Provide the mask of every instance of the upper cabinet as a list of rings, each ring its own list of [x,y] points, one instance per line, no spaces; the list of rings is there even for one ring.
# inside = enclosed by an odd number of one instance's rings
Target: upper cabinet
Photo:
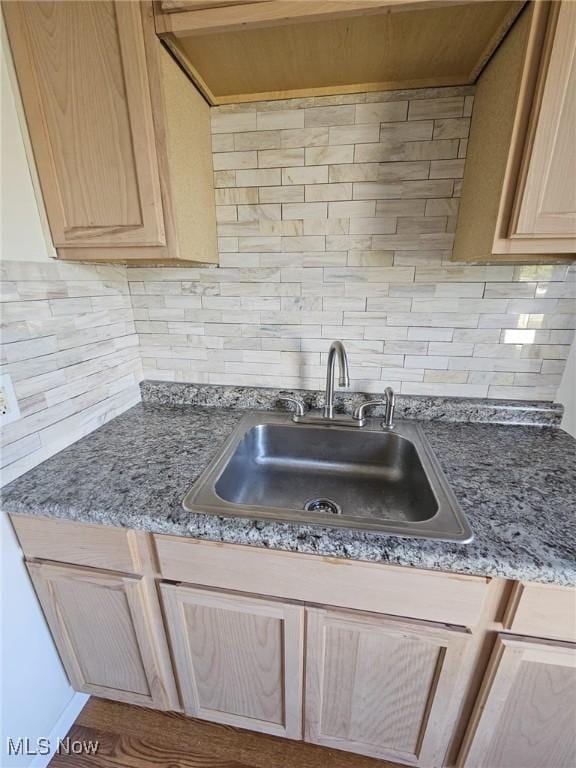
[[[438,2],[434,0],[343,0],[323,1],[265,0],[258,2],[179,2],[166,0],[157,5],[156,27],[158,33],[212,105],[248,101],[440,86],[472,84],[522,9],[524,2]]]
[[[458,261],[540,261],[548,256],[573,258],[576,248],[576,72],[576,2],[530,3],[478,80],[453,258]]]
[[[52,238],[60,259],[139,261],[190,260],[204,262],[217,261],[209,117],[209,107],[161,45],[155,34],[151,4],[100,0],[96,2],[13,2],[2,5]]]

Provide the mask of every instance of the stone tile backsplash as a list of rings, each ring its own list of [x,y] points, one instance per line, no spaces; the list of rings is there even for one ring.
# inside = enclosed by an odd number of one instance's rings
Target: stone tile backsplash
[[[140,360],[125,267],[55,263],[5,261],[2,266],[0,373],[10,374],[21,411],[21,418],[2,427],[1,458],[3,482],[7,482],[139,401]]]
[[[353,389],[380,393],[388,383],[404,394],[554,400],[576,324],[576,275],[565,266],[460,265],[450,262],[473,98],[473,87],[458,87],[239,104],[212,109],[213,150],[221,268],[129,268],[128,274],[145,378],[200,383],[322,388],[327,350],[332,339],[343,338],[349,354]]]

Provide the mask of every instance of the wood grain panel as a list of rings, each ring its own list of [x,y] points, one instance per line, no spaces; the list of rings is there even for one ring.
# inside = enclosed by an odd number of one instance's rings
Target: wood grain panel
[[[522,582],[516,582],[512,591],[503,620],[503,626],[518,634],[531,635],[546,638],[559,639],[576,642],[576,590],[570,587]]]
[[[473,82],[523,6],[520,2],[396,4],[393,12],[378,12],[378,4],[356,3],[270,3],[168,15],[165,29],[160,29],[179,59],[214,104],[321,94],[464,84]],[[292,15],[306,8],[310,13],[314,6],[337,6],[343,16],[346,6],[357,6],[354,17],[316,19],[310,15],[305,23]],[[191,31],[191,23],[210,15],[241,19],[229,31],[209,29],[210,34],[200,34],[197,26]],[[271,13],[275,5],[285,5],[288,10],[278,13],[272,26],[254,28],[248,24],[248,7],[258,14]],[[288,20],[296,22],[284,27],[280,22]]]
[[[36,558],[136,574],[140,570],[134,560],[127,530],[118,528],[22,515],[11,515],[11,519],[21,547],[27,559]]]
[[[163,216],[149,87],[146,69],[140,4],[103,0],[97,3],[71,2],[42,2],[8,3],[3,8],[53,240],[57,247],[75,246],[161,245],[165,243]]]
[[[192,589],[188,587],[162,584],[161,588],[175,661],[186,712],[198,717],[292,738],[299,738],[301,734],[303,611],[300,607],[256,599]]]
[[[31,561],[27,566],[65,668],[75,690],[131,703],[160,708],[166,708],[165,690],[148,621],[148,611],[141,582],[138,578],[111,573]]]
[[[422,766],[441,764],[449,736],[445,732],[455,701],[463,696],[463,691],[457,690],[456,677],[469,638],[465,633],[353,614],[307,608],[307,647],[306,738],[315,743],[377,757],[393,759]]]
[[[573,237],[576,250],[576,3],[565,1],[554,4],[538,85],[536,91],[526,145],[524,165],[519,181],[511,234],[518,237]]]
[[[564,643],[545,642],[529,638],[499,635],[477,704],[472,716],[458,763],[460,768],[571,768],[576,764],[576,731],[573,726],[576,719],[576,646]]]
[[[243,546],[214,543],[156,534],[155,539],[162,576],[167,579],[231,590],[236,590],[294,600],[304,601],[435,621],[441,621],[468,626],[475,624],[481,612],[489,580],[485,578],[420,570],[368,562],[352,561]]]

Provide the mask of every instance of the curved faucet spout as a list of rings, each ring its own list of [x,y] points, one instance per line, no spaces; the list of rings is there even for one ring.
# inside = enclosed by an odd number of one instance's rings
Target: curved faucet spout
[[[334,406],[334,382],[335,364],[336,358],[338,359],[339,375],[339,385],[342,387],[348,387],[350,383],[349,377],[348,362],[346,352],[343,343],[337,340],[331,344],[328,356],[324,413],[324,418],[333,418]]]

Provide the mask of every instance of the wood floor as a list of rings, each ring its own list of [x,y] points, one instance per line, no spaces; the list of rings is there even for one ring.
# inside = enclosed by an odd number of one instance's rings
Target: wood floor
[[[52,759],[49,768],[402,768],[396,764],[303,743],[192,719],[178,714],[157,712],[138,707],[91,698],[67,735],[73,740],[98,740],[99,746],[96,755],[60,754]]]

